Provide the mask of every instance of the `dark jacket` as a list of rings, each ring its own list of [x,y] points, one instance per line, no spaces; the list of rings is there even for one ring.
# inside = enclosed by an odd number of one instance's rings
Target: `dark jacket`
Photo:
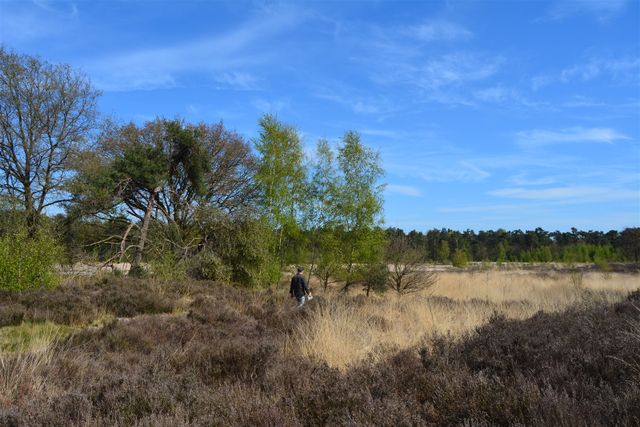
[[[309,289],[307,284],[304,278],[301,274],[297,274],[292,277],[291,281],[290,290],[290,294],[294,295],[297,299],[309,293]]]

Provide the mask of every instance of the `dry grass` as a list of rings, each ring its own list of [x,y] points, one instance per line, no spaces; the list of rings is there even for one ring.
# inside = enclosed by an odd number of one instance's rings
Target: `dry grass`
[[[0,330],[0,400],[4,402],[10,402],[26,394],[42,391],[47,379],[42,373],[43,368],[50,364],[53,356],[53,348],[58,341],[72,330],[71,328],[53,324],[48,323],[36,324],[28,323],[18,326],[5,327]]]
[[[290,344],[291,350],[342,369],[356,365],[365,359],[380,360],[394,350],[403,349],[420,344],[428,335],[441,334],[459,337],[486,323],[496,313],[512,319],[527,319],[539,311],[556,312],[578,304],[587,304],[599,301],[609,303],[620,301],[631,291],[640,287],[639,275],[613,273],[604,277],[602,273],[563,273],[553,272],[542,274],[538,272],[488,270],[483,272],[468,273],[442,272],[437,284],[427,292],[400,297],[390,293],[363,301],[359,298],[347,298],[330,290],[324,296],[326,301],[321,310],[312,310],[309,317],[299,324]]]

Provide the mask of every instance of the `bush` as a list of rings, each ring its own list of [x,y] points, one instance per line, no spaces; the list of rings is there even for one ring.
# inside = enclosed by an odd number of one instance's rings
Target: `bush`
[[[368,296],[370,291],[379,292],[381,293],[387,290],[387,285],[389,277],[389,273],[387,265],[382,263],[375,263],[373,264],[367,264],[363,265],[358,268],[358,276],[360,276],[364,282],[364,288]]]
[[[465,250],[456,250],[452,258],[452,265],[455,267],[463,267],[467,265],[468,263],[468,256]]]
[[[16,233],[0,237],[0,289],[16,291],[38,288],[50,288],[56,286],[59,280],[54,268],[57,261],[59,261],[62,250],[51,236],[46,233],[41,233],[30,239],[25,232],[21,231]]]
[[[173,253],[167,251],[163,251],[153,256],[153,257],[150,261],[150,269],[153,277],[162,280],[182,280],[187,278],[187,269],[184,262],[177,261]]]
[[[200,280],[207,280],[224,282],[228,282],[231,278],[232,269],[225,264],[222,259],[210,250],[204,250],[189,260],[189,265],[187,272],[190,277]]]

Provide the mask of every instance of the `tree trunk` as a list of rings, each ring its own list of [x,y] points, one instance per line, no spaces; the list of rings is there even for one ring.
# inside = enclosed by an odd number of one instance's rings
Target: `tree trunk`
[[[140,237],[138,245],[136,249],[134,257],[129,274],[135,275],[140,273],[140,266],[142,259],[144,248],[146,241],[152,211],[154,207],[155,201],[157,194],[161,189],[161,187],[156,187],[151,194],[149,198],[142,225],[140,233]]]
[[[27,185],[25,185],[25,223],[29,237],[34,238],[37,231],[37,214],[35,208],[34,201],[31,192],[31,188]]]
[[[311,262],[309,269],[307,283],[311,283],[310,282],[313,272],[314,268],[316,259],[316,247],[314,244],[313,248]]]

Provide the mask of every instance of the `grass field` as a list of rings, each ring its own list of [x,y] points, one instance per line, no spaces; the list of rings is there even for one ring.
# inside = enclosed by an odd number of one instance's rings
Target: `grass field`
[[[504,271],[488,270],[474,273],[454,272],[441,272],[437,282],[431,289],[401,297],[391,292],[369,298],[359,305],[343,298],[337,286],[324,296],[319,285],[317,294],[325,297],[323,309],[314,311],[311,317],[298,326],[290,344],[290,351],[321,360],[341,369],[358,363],[365,358],[379,360],[391,351],[408,348],[419,344],[430,336],[441,334],[459,337],[486,323],[494,314],[503,315],[509,319],[526,319],[538,312],[559,312],[570,307],[601,303],[610,304],[621,301],[632,291],[640,287],[640,278],[633,274],[589,272],[584,273],[513,270]]]
[[[288,296],[286,282],[274,290],[248,291],[206,282],[164,282],[113,277],[75,279],[56,289],[1,294],[0,303],[0,425],[153,426],[210,425],[513,425],[640,425],[640,294],[638,273],[502,270],[491,269],[473,272],[440,272],[436,285],[423,292],[401,296],[389,292],[365,297],[356,286],[346,295],[335,286],[324,292],[314,285],[315,298],[301,311]]]

